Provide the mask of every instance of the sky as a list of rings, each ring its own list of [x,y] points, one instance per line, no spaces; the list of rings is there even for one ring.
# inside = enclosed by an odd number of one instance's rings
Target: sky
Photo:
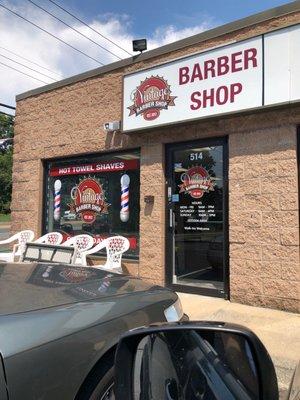
[[[5,6],[45,29],[77,49],[87,54],[89,58],[0,7],[0,103],[15,106],[15,96],[26,91],[100,66],[129,56],[121,47],[132,54],[132,39],[147,38],[149,50],[224,24],[289,2],[277,0],[212,0],[208,1],[156,0],[148,1],[126,0],[53,0],[58,4],[84,21],[93,28],[116,43],[118,47],[76,20],[48,0],[31,0],[79,31],[82,35],[78,34],[37,7],[28,0],[0,0],[0,4]],[[10,68],[18,69],[32,77],[26,76]],[[96,44],[91,42],[81,35],[89,36]],[[0,111],[12,112],[6,109],[0,107]],[[106,48],[109,52],[98,46]]]

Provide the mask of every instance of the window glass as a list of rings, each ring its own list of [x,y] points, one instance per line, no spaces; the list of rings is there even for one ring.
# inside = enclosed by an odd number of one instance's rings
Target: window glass
[[[126,153],[119,153],[54,161],[46,163],[47,177],[47,184],[45,198],[45,232],[58,231],[63,234],[64,240],[75,235],[84,233],[92,235],[96,244],[107,237],[118,235],[126,236],[130,242],[130,248],[123,257],[137,259],[139,254],[139,215],[140,207],[139,203],[140,179],[140,162],[139,151],[134,150]]]

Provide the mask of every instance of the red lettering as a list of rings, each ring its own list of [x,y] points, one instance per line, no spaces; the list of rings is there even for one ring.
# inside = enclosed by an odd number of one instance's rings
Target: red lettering
[[[211,77],[215,77],[215,61],[211,59],[204,62],[204,79],[207,79],[208,77],[208,73],[209,71],[211,73]]]
[[[229,94],[228,87],[226,86],[220,86],[216,91],[216,103],[219,105],[224,105],[228,100]]]
[[[228,86],[223,85],[217,88],[205,89],[202,93],[199,91],[193,92],[191,95],[191,101],[190,110],[197,110],[201,108],[213,107],[215,105],[224,105],[230,100],[231,104],[235,101],[235,97],[240,93],[241,93],[243,88],[241,83],[235,83]]]
[[[244,69],[248,69],[249,67],[250,61],[252,62],[252,66],[253,68],[257,67],[257,49],[255,48],[251,48],[246,50],[245,49],[244,64]]]
[[[195,64],[193,70],[191,80],[190,82],[194,82],[195,78],[196,79],[202,80],[203,78],[201,68],[199,64],[197,64],[199,63]]]
[[[229,71],[229,60],[228,56],[222,56],[217,59],[217,74],[218,76],[227,74]]]
[[[235,96],[242,92],[242,84],[240,83],[235,83],[230,85],[230,102],[233,103],[235,99]]]
[[[242,58],[240,57],[242,54],[241,50],[240,52],[235,53],[231,54],[232,72],[237,72],[242,70],[243,68],[242,66],[238,67],[238,64],[242,63]]]
[[[187,67],[181,67],[183,68],[179,68],[179,85],[181,85],[185,84],[189,82],[189,68]]]
[[[203,108],[205,108],[209,105],[206,103],[210,102],[210,106],[213,107],[214,105],[214,88],[213,88],[209,90],[204,89],[206,90],[203,91]],[[210,94],[207,93],[210,92]]]
[[[196,110],[200,108],[201,106],[201,99],[200,101],[201,96],[201,92],[197,91],[191,94],[191,101],[196,104],[191,104],[190,106],[191,110]]]
[[[179,85],[183,85],[188,83],[192,83],[198,80],[200,81],[202,80],[237,72],[251,68],[255,68],[258,64],[257,55],[257,48],[250,48],[243,51],[233,53],[229,56],[226,55],[216,58],[216,60],[212,59],[207,60],[203,62],[203,66],[201,63],[194,63],[190,76],[190,68],[186,66],[179,68]]]

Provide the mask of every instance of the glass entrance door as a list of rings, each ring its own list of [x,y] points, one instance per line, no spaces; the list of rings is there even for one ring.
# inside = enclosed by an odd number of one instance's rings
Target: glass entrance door
[[[211,140],[177,144],[167,147],[167,282],[178,289],[227,298],[227,245],[228,241],[227,234],[227,161],[227,144],[225,140]]]

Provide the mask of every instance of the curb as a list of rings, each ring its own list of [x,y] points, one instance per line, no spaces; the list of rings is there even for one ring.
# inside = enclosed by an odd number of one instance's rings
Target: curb
[[[6,228],[10,229],[11,225],[10,223],[2,222],[0,222],[0,228],[6,229]]]

